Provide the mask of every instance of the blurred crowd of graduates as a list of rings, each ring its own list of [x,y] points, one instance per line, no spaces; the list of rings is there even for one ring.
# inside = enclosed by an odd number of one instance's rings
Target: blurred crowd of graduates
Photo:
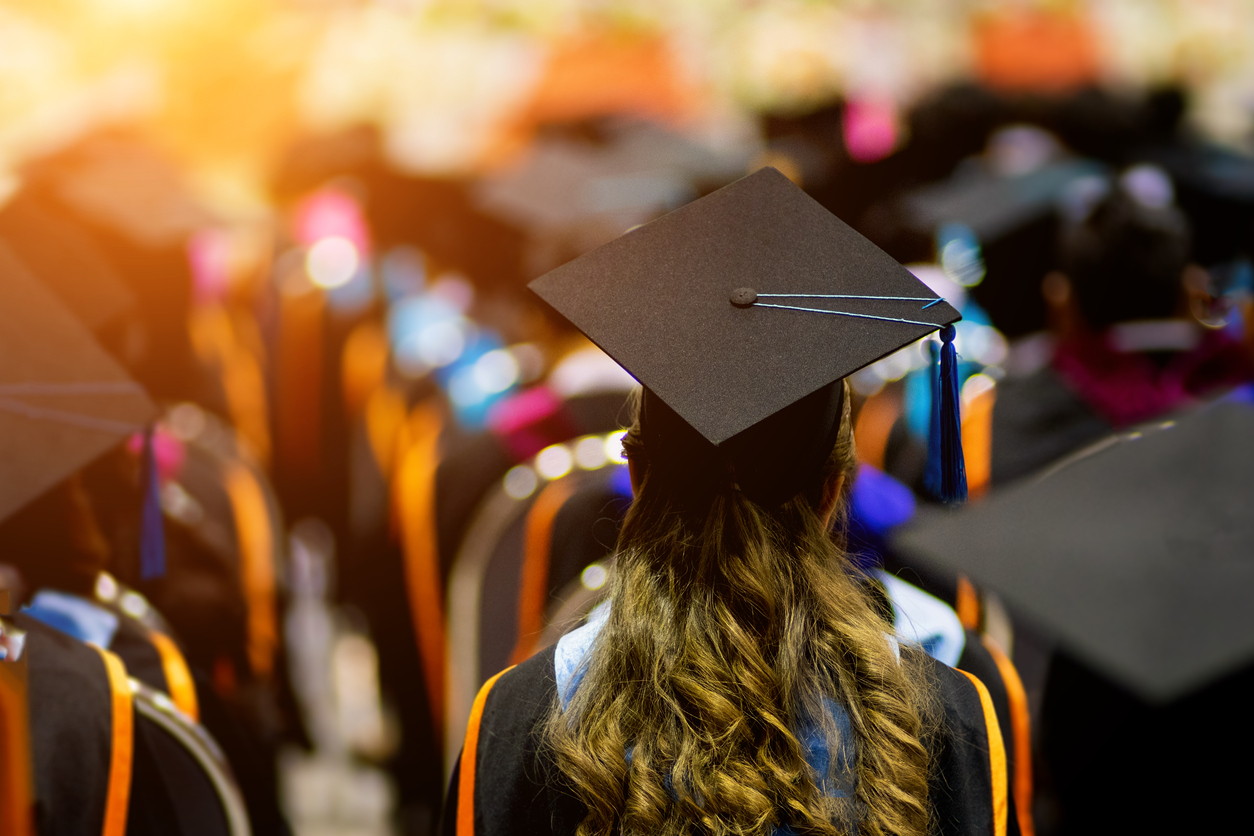
[[[279,792],[279,750],[337,746],[392,773],[399,833],[433,833],[474,694],[491,675],[550,643],[597,601],[631,491],[619,445],[632,379],[525,290],[527,280],[765,164],[774,166],[960,308],[965,448],[974,502],[1111,433],[1254,380],[1254,333],[1247,328],[1254,282],[1254,159],[1196,136],[1187,123],[1187,90],[1010,94],[966,83],[933,91],[900,115],[902,139],[868,152],[887,123],[863,100],[763,115],[754,140],[716,148],[641,115],[544,116],[513,166],[459,179],[416,176],[391,164],[385,136],[370,127],[308,137],[289,150],[269,181],[274,223],[238,225],[197,200],[179,168],[143,139],[122,129],[100,132],[27,164],[0,208],[0,283],[37,283],[153,403],[127,434],[80,425],[96,442],[64,456],[20,386],[45,383],[22,357],[62,351],[13,325],[23,312],[4,310],[13,355],[0,361],[0,464],[14,444],[38,455],[0,525],[0,583],[9,595],[7,653],[28,667],[3,685],[7,833],[71,834],[288,832]],[[891,355],[855,377],[858,451],[864,466],[853,498],[854,549],[947,600],[967,637],[965,664],[993,683],[1014,761],[1009,767],[1019,832],[1045,831],[1089,803],[1039,752],[1031,771],[1053,643],[962,576],[899,563],[887,534],[929,501],[923,471],[932,392],[926,347]],[[368,637],[377,656],[381,719],[357,735],[327,731],[328,657],[313,603],[336,613],[332,629]],[[1076,246],[1059,244],[1099,204],[1132,206],[1093,234],[1124,235],[1096,275],[1079,275]],[[184,736],[164,731],[184,751],[203,732],[219,757],[191,759],[206,778],[185,778],[140,705],[149,694]],[[141,685],[119,685],[109,661],[49,631],[62,604],[79,640],[100,612],[113,627],[101,643]],[[1141,245],[1174,270],[1151,288],[1143,263],[1124,286],[1112,279]],[[1113,352],[1091,340],[1122,324],[1151,320],[1184,325],[1122,331],[1131,347]],[[119,687],[136,701],[132,749],[120,755]],[[151,507],[160,508],[161,565],[147,557]],[[186,813],[196,792],[220,805],[222,816]],[[83,726],[79,743],[58,731]]]

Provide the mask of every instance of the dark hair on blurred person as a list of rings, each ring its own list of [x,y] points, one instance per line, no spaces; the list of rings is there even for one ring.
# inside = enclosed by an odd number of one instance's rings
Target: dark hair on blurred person
[[[1159,170],[1140,166],[1124,174],[1117,183],[1062,228],[1059,264],[1070,280],[1079,308],[1088,325],[1098,331],[1120,322],[1168,318],[1178,313],[1182,298],[1182,276],[1189,262],[1191,233],[1186,218],[1172,203],[1171,184]]]
[[[101,530],[80,477],[76,475],[59,484],[0,523],[0,562],[14,566],[21,572],[25,588],[32,593],[42,588],[51,588],[87,597],[93,595],[98,574],[109,566],[110,546]]]

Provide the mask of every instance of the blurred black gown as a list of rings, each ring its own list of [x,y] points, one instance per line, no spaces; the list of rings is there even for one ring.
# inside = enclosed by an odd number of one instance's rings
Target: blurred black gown
[[[12,621],[27,634],[24,652],[28,661],[28,690],[35,799],[35,823],[39,836],[101,836],[110,792],[110,773],[114,744],[112,689],[101,657],[96,649],[20,613]],[[133,747],[126,836],[220,836],[228,831],[214,788],[191,755],[147,717],[133,711]]]

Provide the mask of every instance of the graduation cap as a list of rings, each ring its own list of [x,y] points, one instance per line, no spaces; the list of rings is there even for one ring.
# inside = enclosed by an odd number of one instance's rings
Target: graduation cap
[[[0,210],[0,239],[25,266],[42,280],[77,318],[95,332],[130,312],[136,305],[135,295],[116,272],[87,232],[62,214],[50,211],[38,198],[22,191]]]
[[[1192,228],[1193,260],[1207,268],[1233,259],[1254,254],[1254,157],[1218,145],[1183,142],[1148,151],[1142,155],[1147,161],[1162,166],[1172,176],[1180,207],[1190,219]]]
[[[1062,464],[1036,483],[1012,488],[962,512],[922,515],[894,539],[901,555],[962,573],[998,592],[1015,610],[1051,631],[1073,655],[1151,703],[1165,703],[1201,689],[1254,659],[1254,608],[1250,604],[1254,566],[1254,409],[1247,404],[1223,402],[1173,421],[1117,436]]]
[[[7,517],[155,419],[155,408],[143,389],[128,377],[121,367],[97,345],[84,327],[12,256],[0,248],[0,368],[0,519]]]
[[[29,182],[47,185],[60,202],[90,224],[120,233],[135,245],[153,249],[180,245],[187,236],[211,224],[215,219],[196,197],[176,163],[151,144],[137,137],[118,133],[101,132],[88,137],[61,151],[32,163],[24,173]]]
[[[1040,279],[1056,264],[1057,208],[1067,191],[1079,180],[1104,177],[1105,166],[1085,159],[1064,159],[1027,172],[1002,176],[982,167],[963,167],[950,179],[921,188],[903,198],[901,209],[906,226],[929,237],[953,228],[973,236],[979,247],[987,281],[977,283],[972,293],[1000,330],[1012,337],[1038,330],[1045,325],[1045,308],[1039,292]]]
[[[715,448],[732,464],[742,491],[769,504],[794,496],[829,453],[840,422],[838,381],[906,345],[959,319],[957,312],[899,264],[839,220],[773,168],[766,168],[624,235],[535,280],[529,287],[632,374],[645,388],[644,411],[673,412],[682,431],[676,446]],[[953,346],[948,343],[953,391],[950,440],[957,443],[956,378],[952,370]],[[957,456],[952,494],[957,499],[961,452]]]

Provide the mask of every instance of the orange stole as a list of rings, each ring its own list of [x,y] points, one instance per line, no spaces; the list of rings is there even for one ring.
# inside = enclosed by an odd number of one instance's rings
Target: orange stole
[[[291,290],[283,288],[280,310],[279,344],[277,351],[275,457],[279,472],[314,476],[318,474],[322,440],[322,377],[323,373],[325,300],[322,293],[314,289]]]
[[[978,593],[973,584],[964,575],[959,575],[957,580],[955,610],[964,628],[978,632],[980,628],[981,616],[981,605]]]
[[[531,656],[544,629],[544,614],[548,588],[553,528],[558,512],[575,490],[570,479],[560,479],[545,486],[527,515],[518,609],[518,635],[510,664],[518,664]]]
[[[258,460],[264,465],[269,465],[271,454],[269,411],[259,338],[249,341],[241,339],[238,326],[224,307],[208,306],[193,312],[190,322],[190,330],[195,350],[201,360],[218,368],[232,423]],[[249,347],[248,342],[254,343],[257,347]]]
[[[194,722],[199,722],[198,701],[193,679],[183,654],[174,641],[168,636],[155,630],[149,632],[149,638],[158,652],[171,700],[179,710]]]
[[[856,450],[859,460],[880,470],[884,470],[884,457],[891,431],[902,410],[902,397],[898,387],[887,387],[866,400],[856,418],[854,432],[856,443]]]
[[[134,729],[133,696],[125,666],[117,656],[102,648],[92,645],[102,657],[110,687],[112,707],[112,734],[111,757],[102,836],[125,836],[126,832],[132,776],[134,748]]]
[[[435,481],[439,457],[438,445],[443,423],[438,407],[428,403],[415,408],[409,422],[409,443],[400,455],[393,491],[395,514],[400,531],[409,606],[435,728],[443,729],[445,700],[445,655],[444,590],[441,582],[436,534]]]
[[[32,811],[34,799],[27,692],[26,659],[15,661],[0,661],[0,833],[16,836],[34,836]]]
[[[263,490],[256,477],[246,466],[238,462],[231,462],[226,466],[225,479],[238,534],[241,578],[247,609],[247,650],[250,666],[256,675],[266,678],[271,674],[279,641],[276,606],[275,556],[273,550],[274,535],[270,513]]]
[[[991,697],[986,687],[979,678],[967,672],[959,670],[957,671],[968,678],[977,689],[985,719],[988,738],[992,791],[992,807],[994,819],[994,836],[1006,836],[1008,823],[1007,766],[1004,742]]]
[[[1031,750],[1030,717],[1026,692],[1016,668],[997,642],[986,634],[982,639],[999,670],[1007,691],[1012,725],[1011,733],[1014,741],[1015,758],[1012,791],[1016,804],[1017,819],[1022,836],[1034,836],[1032,755]]]
[[[497,674],[485,683],[474,701],[465,737],[461,759],[458,793],[458,808],[456,826],[456,836],[474,836],[474,792],[477,762],[477,747],[482,716],[490,690],[501,676],[513,667]]]
[[[961,432],[969,496],[971,500],[979,499],[987,493],[991,479],[992,435],[992,425],[993,411],[996,399],[996,387],[989,387],[963,406],[963,411]]]

